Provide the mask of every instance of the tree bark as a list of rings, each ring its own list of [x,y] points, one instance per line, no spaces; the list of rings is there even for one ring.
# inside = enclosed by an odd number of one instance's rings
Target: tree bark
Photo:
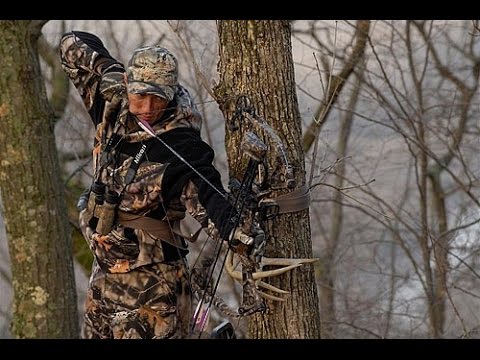
[[[79,331],[72,255],[71,232],[66,214],[64,187],[60,178],[60,170],[54,138],[54,115],[48,104],[38,57],[37,41],[44,22],[25,21],[0,21],[0,117],[2,128],[0,135],[0,185],[6,229],[12,265],[13,305],[12,335],[19,338],[78,338]]]
[[[287,151],[287,156],[295,171],[295,177],[298,187],[305,183],[305,168],[301,137],[301,125],[295,86],[292,54],[290,25],[288,21],[249,21],[219,21],[217,25],[219,38],[219,54],[220,58],[218,66],[220,80],[214,90],[217,101],[227,121],[231,120],[237,97],[246,94],[258,113],[273,129],[280,137]],[[252,338],[320,338],[320,320],[317,289],[312,265],[305,265],[278,277],[270,278],[268,282],[291,293],[286,302],[268,302],[269,310],[266,314],[256,314],[250,318],[248,336]],[[312,251],[309,210],[284,214],[268,222],[266,227],[267,247],[265,255],[269,257],[277,257],[312,258]],[[243,123],[241,131],[232,134],[227,127],[226,134],[227,155],[232,178],[241,179],[246,163],[240,148],[242,133],[250,125]],[[264,134],[260,133],[263,142],[267,144],[271,141]],[[268,151],[267,160],[270,164],[274,161],[272,154]],[[288,191],[277,190],[272,195],[277,196]]]

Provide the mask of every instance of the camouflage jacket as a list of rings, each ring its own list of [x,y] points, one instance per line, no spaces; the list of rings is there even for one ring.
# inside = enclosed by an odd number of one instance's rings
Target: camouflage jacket
[[[96,128],[93,153],[93,165],[94,177],[121,195],[118,209],[125,213],[168,221],[170,225],[184,217],[187,210],[203,227],[214,225],[221,234],[229,234],[233,226],[230,221],[232,208],[227,199],[210,187],[195,173],[157,140],[139,127],[128,110],[128,102],[123,78],[124,66],[110,55],[98,38],[92,34],[76,31],[64,34],[60,43],[60,55],[63,68],[77,89]],[[80,213],[80,227],[99,265],[107,272],[123,273],[143,265],[167,261],[172,254],[178,253],[177,249],[143,229],[136,229],[117,223],[107,235],[101,235],[95,232],[95,224],[91,211],[88,207]],[[214,153],[210,146],[200,139],[201,118],[186,89],[179,85],[174,98],[169,104],[162,118],[152,124],[155,134],[171,146],[199,171],[218,189],[225,194],[219,173],[212,164]],[[126,177],[134,159],[145,144],[146,151],[132,181],[128,184]],[[109,149],[107,145],[115,133],[113,144]]]

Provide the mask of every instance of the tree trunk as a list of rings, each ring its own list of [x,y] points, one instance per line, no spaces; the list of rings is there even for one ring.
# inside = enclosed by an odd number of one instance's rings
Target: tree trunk
[[[13,306],[12,335],[21,338],[69,338],[78,337],[79,331],[72,254],[71,235],[67,217],[64,188],[60,178],[60,171],[53,131],[53,114],[48,104],[38,59],[37,42],[43,22],[31,21],[0,21],[0,117],[2,128],[0,135],[0,187],[10,255],[12,264]]]
[[[231,120],[237,97],[241,95],[247,95],[256,111],[274,130],[280,137],[287,151],[287,156],[295,171],[296,186],[299,187],[305,183],[305,169],[301,138],[301,125],[295,87],[292,53],[290,25],[288,21],[250,21],[219,21],[217,25],[219,37],[219,52],[220,58],[218,66],[220,79],[219,83],[214,90],[217,101],[227,121]],[[269,311],[265,314],[256,314],[250,318],[248,337],[253,338],[320,338],[320,322],[318,298],[313,266],[305,265],[278,277],[270,278],[268,282],[291,293],[286,302],[269,302]],[[267,242],[266,257],[277,257],[312,258],[312,251],[309,210],[284,214],[268,222],[266,228]],[[227,128],[226,133],[227,153],[231,175],[239,180],[245,169],[245,158],[241,154],[240,143],[243,134],[232,133]],[[271,164],[274,160],[270,150],[267,154],[267,160]],[[278,190],[273,192],[273,196],[278,196],[287,190]],[[268,145],[272,141],[263,135],[262,140]],[[250,125],[242,124],[243,130]]]

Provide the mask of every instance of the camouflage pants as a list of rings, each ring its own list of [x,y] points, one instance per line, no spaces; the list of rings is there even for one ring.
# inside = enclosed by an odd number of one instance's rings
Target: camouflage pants
[[[148,339],[157,338],[184,338],[188,335],[191,316],[191,296],[184,264],[180,262],[173,264],[160,263],[139,267],[127,273],[105,273],[95,264],[90,281],[85,308],[85,321],[82,333],[82,338],[113,338],[117,339],[136,338]]]

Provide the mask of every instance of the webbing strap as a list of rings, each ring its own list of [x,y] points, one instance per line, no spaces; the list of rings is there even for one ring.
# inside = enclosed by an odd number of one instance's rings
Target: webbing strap
[[[310,202],[311,201],[309,188],[306,184],[291,192],[277,197],[272,199],[279,207],[278,213],[280,214],[301,211],[309,208]]]
[[[195,242],[199,236],[201,228],[194,233],[191,237],[182,233],[180,229],[180,225],[179,221],[172,222],[172,229],[166,221],[164,221],[148,217],[129,213],[119,210],[117,214],[117,219],[119,223],[126,227],[145,231],[149,233],[154,237],[169,243],[169,244],[181,249],[186,250],[187,248],[178,237],[173,235],[177,235],[191,242]]]

